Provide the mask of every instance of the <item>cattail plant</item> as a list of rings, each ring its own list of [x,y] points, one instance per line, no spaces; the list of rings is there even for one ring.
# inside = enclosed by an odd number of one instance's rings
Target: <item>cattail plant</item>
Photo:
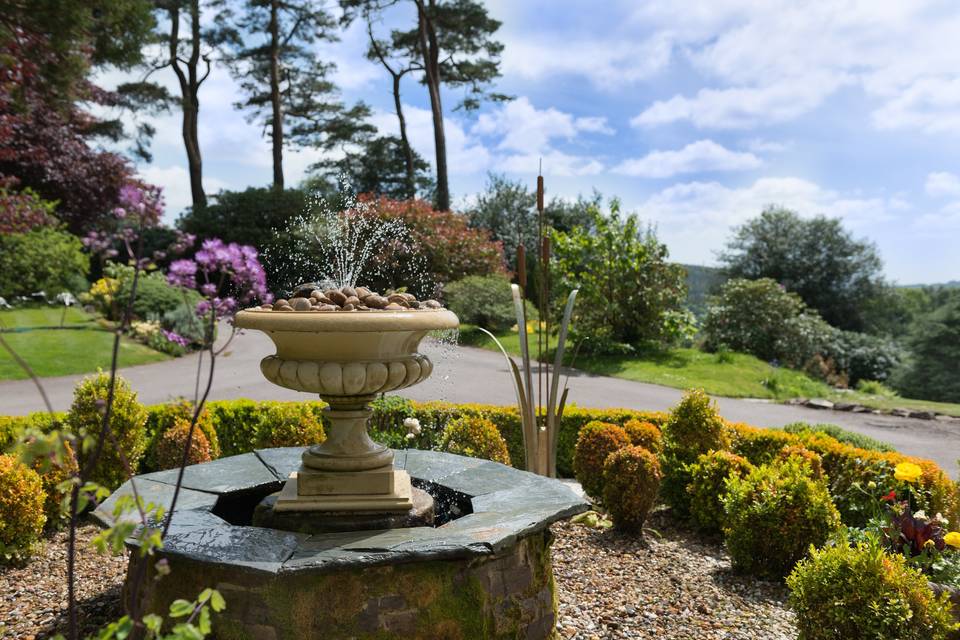
[[[549,348],[550,324],[550,226],[544,213],[544,186],[542,174],[537,177],[537,220],[539,255],[536,299],[543,320],[536,332],[536,360],[538,364],[535,377],[531,360],[531,350],[524,299],[527,285],[526,249],[522,241],[517,248],[517,284],[511,285],[520,341],[521,362],[519,366],[507,353],[500,341],[488,331],[482,329],[497,345],[510,366],[513,376],[521,420],[525,454],[525,469],[549,477],[556,477],[556,458],[558,431],[568,394],[566,383],[560,391],[560,378],[569,324],[578,290],[574,289],[568,296],[558,334],[558,338],[552,369],[545,355]]]

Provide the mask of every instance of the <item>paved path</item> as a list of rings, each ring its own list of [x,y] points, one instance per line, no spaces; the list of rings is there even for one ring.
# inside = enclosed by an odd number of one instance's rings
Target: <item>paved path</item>
[[[953,475],[957,473],[957,460],[960,456],[960,425],[952,423],[819,410],[750,400],[719,398],[720,412],[728,419],[761,426],[778,427],[794,422],[829,422],[889,443],[902,452],[932,459]],[[424,348],[436,364],[435,372],[426,382],[404,391],[403,395],[418,400],[438,399],[454,402],[474,402],[505,405],[514,404],[515,397],[510,375],[502,357],[498,353],[467,347],[443,347],[430,343]],[[269,384],[259,372],[259,360],[274,352],[270,339],[258,332],[248,332],[236,337],[228,354],[218,359],[211,399],[251,398],[257,400],[298,400],[308,396]],[[619,407],[650,410],[665,410],[676,404],[682,395],[681,390],[661,386],[575,372],[569,378],[570,402],[585,407]],[[161,403],[181,396],[192,397],[198,361],[196,354],[173,360],[123,369],[122,373],[146,404]],[[0,415],[21,415],[44,408],[40,397],[31,381],[0,382]],[[64,410],[69,407],[73,387],[82,375],[44,379],[44,385],[55,410]]]

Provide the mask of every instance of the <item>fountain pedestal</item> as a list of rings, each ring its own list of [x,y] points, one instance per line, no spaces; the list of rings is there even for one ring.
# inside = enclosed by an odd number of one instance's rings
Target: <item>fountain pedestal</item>
[[[351,312],[282,312],[250,310],[237,313],[236,324],[242,328],[258,329],[268,334],[278,349],[276,354],[262,359],[261,370],[266,378],[277,385],[296,390],[315,393],[330,405],[323,413],[329,426],[326,440],[305,450],[299,470],[291,473],[282,490],[259,509],[257,519],[265,526],[288,528],[302,513],[323,513],[330,516],[322,520],[325,527],[337,514],[355,522],[364,518],[379,523],[396,521],[396,526],[414,526],[428,522],[432,508],[423,508],[427,497],[417,494],[406,471],[393,468],[393,451],[372,440],[367,431],[371,402],[378,394],[411,386],[429,377],[433,367],[428,357],[416,352],[422,339],[432,330],[457,328],[458,318],[446,309],[424,310]]]

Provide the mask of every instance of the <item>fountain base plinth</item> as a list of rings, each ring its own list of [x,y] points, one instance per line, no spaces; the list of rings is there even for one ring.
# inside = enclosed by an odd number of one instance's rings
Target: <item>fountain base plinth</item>
[[[317,472],[302,467],[298,472],[292,472],[278,495],[274,509],[278,511],[288,511],[345,512],[350,511],[384,513],[404,513],[413,508],[411,483],[409,473],[389,466],[367,472]],[[385,491],[375,491],[378,487],[388,489]],[[302,489],[307,488],[306,494]]]
[[[410,496],[412,507],[405,512],[399,513],[393,512],[343,511],[338,512],[324,511],[283,510],[277,508],[282,492],[272,494],[261,501],[255,509],[252,522],[254,526],[310,534],[432,526],[434,521],[435,508],[433,496],[422,490],[412,487]]]

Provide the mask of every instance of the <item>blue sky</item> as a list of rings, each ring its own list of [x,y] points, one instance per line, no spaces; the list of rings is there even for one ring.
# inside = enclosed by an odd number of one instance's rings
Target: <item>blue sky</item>
[[[474,114],[453,113],[457,92],[445,92],[449,166],[455,203],[466,204],[492,171],[532,183],[541,157],[548,194],[572,198],[597,188],[656,225],[674,260],[711,265],[733,226],[759,213],[765,204],[781,204],[808,216],[820,213],[841,217],[854,234],[878,244],[889,279],[906,284],[960,279],[957,243],[960,230],[960,48],[954,45],[960,31],[960,13],[953,2],[914,0],[745,0],[669,1],[497,0],[486,2],[491,14],[502,21],[503,75],[497,89],[517,97],[511,104],[486,105]],[[267,184],[271,178],[269,147],[260,129],[231,107],[238,94],[227,71],[217,68],[202,89],[200,124],[207,192]],[[364,99],[375,110],[374,123],[384,131],[396,131],[388,75],[363,57],[367,34],[357,26],[317,53],[338,65],[337,77],[346,100]],[[177,114],[157,118],[154,163],[140,167],[146,178],[164,187],[171,221],[189,201],[189,188]],[[423,87],[409,79],[403,96],[414,146],[428,161],[434,157],[428,99]],[[294,185],[320,154],[313,150],[286,154],[287,181]],[[400,11],[387,20],[413,20]],[[157,77],[173,88],[173,77]]]

